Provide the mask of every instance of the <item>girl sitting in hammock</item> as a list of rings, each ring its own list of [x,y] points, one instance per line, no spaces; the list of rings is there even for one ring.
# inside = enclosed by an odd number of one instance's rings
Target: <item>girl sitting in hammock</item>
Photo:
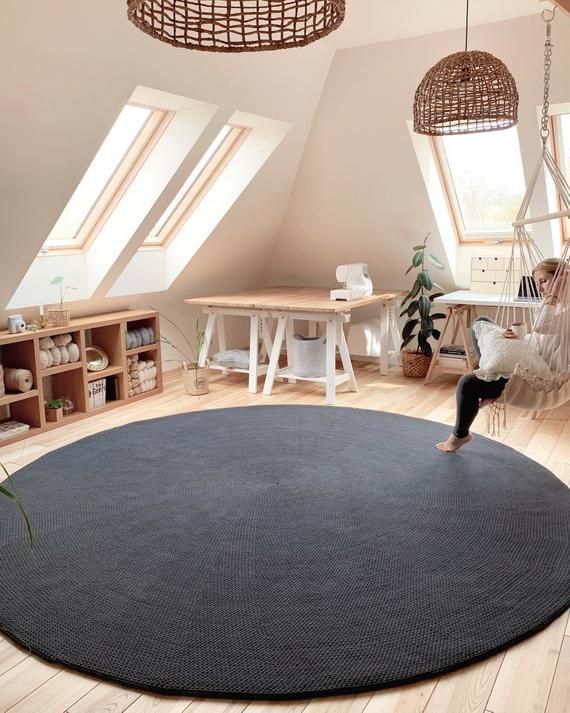
[[[557,258],[549,258],[539,263],[533,270],[533,275],[546,308],[542,309],[532,330],[539,335],[539,350],[546,362],[554,363],[561,347],[561,336],[556,327],[562,315],[568,308],[567,298],[562,305],[559,300],[563,299],[566,292],[569,270],[568,264]],[[494,380],[486,381],[477,377],[474,372],[463,376],[458,383],[456,393],[457,409],[454,429],[446,441],[438,443],[435,447],[444,452],[451,454],[473,439],[469,429],[477,415],[480,408],[499,398],[508,382],[508,378],[500,377]],[[503,336],[508,339],[518,339],[510,327],[503,332]],[[482,358],[477,340],[473,334],[473,345],[478,357]],[[481,317],[474,321],[494,322],[486,317]]]

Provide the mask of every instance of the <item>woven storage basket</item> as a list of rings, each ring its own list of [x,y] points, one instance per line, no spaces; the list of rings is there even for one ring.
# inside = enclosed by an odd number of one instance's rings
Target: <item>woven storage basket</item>
[[[424,378],[428,372],[432,357],[428,357],[421,353],[402,350],[401,353],[402,368],[404,376],[415,378]]]
[[[70,325],[70,310],[67,308],[49,308],[47,311],[49,320],[50,318],[53,323],[53,326],[58,327],[62,327]]]
[[[197,370],[187,365],[187,363],[183,362],[182,367],[183,384],[186,393],[192,395],[203,395],[209,393],[209,372],[208,368],[198,368]]]

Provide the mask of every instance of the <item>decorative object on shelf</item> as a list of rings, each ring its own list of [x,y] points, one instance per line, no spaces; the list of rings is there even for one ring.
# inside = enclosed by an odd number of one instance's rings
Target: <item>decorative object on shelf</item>
[[[105,378],[102,378],[89,382],[88,387],[88,394],[89,406],[92,410],[103,406],[106,404],[106,382]]]
[[[156,380],[157,370],[154,360],[139,360],[139,355],[127,356],[127,380],[128,396],[131,397],[150,391],[156,388]]]
[[[26,327],[32,331],[35,331],[48,328],[55,326],[52,318],[44,315],[41,313],[39,317],[33,319]]]
[[[52,399],[47,403],[46,412],[46,417],[48,421],[54,422],[58,422],[62,420],[64,415],[63,408],[63,403],[62,399]]]
[[[405,275],[414,269],[419,270],[411,290],[402,301],[403,309],[399,317],[406,315],[408,318],[402,330],[402,339],[401,352],[403,372],[405,376],[420,378],[426,376],[428,371],[433,352],[429,342],[429,338],[439,339],[441,332],[434,327],[434,321],[446,318],[444,313],[431,314],[432,303],[436,297],[441,296],[444,292],[432,292],[433,288],[443,289],[433,281],[425,264],[426,259],[435,267],[441,270],[445,269],[443,263],[434,255],[426,252],[428,239],[431,233],[427,233],[422,244],[414,246],[414,252],[411,266],[406,271]],[[406,351],[405,347],[415,338],[417,338],[417,349],[413,351]],[[416,334],[414,330],[419,325],[419,330]]]
[[[63,302],[68,290],[77,288],[68,285],[63,288],[63,284],[64,276],[57,276],[51,280],[49,284],[59,286],[59,291],[60,295],[59,306],[55,308],[48,308],[48,318],[52,320],[54,326],[58,327],[62,326],[63,327],[68,326],[70,322],[70,310],[63,307]]]
[[[303,46],[322,38],[339,27],[345,17],[345,0],[242,0],[233,3],[223,0],[127,0],[129,20],[137,27],[153,37],[173,46],[204,51],[228,53],[275,50]]]
[[[7,322],[8,328],[8,333],[13,334],[22,333],[26,331],[26,324],[23,319],[21,314],[9,315]]]
[[[4,381],[3,366],[4,365],[0,364],[0,397],[3,397],[5,394],[5,386]]]
[[[434,65],[425,75],[415,93],[413,111],[415,133],[430,135],[445,135],[492,131],[510,128],[517,123],[519,97],[515,81],[504,63],[489,53],[481,51],[467,51],[469,0],[467,2],[465,36],[465,50],[447,56]]]
[[[109,358],[105,351],[99,347],[92,345],[87,347],[86,348],[86,364],[87,370],[93,372],[100,371],[106,368],[109,363]]]
[[[4,367],[4,381],[5,387],[8,391],[25,393],[33,388],[33,375],[30,370],[22,368],[16,368]]]
[[[69,396],[64,396],[61,398],[63,410],[63,415],[65,416],[69,415],[75,411],[75,404],[73,399]]]
[[[78,345],[72,341],[72,335],[68,333],[50,337],[43,337],[39,339],[40,356],[40,368],[44,369],[69,363],[74,363],[78,361],[80,355]]]
[[[155,336],[153,328],[151,326],[147,326],[131,330],[127,330],[125,338],[127,349],[134,349],[143,346],[147,346],[155,343]]]
[[[0,422],[0,440],[5,440],[11,438],[15,435],[21,433],[27,432],[30,428],[29,424],[26,424],[18,421],[12,420],[7,421]]]

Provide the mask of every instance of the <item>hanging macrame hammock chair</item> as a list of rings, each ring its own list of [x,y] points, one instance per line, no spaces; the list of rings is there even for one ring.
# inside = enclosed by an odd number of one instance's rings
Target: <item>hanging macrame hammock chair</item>
[[[514,232],[510,261],[495,321],[505,328],[517,321],[532,325],[532,331],[526,339],[526,348],[504,390],[501,402],[521,408],[539,411],[554,409],[570,401],[570,268],[569,263],[570,241],[567,241],[551,285],[556,285],[556,299],[548,300],[548,293],[540,299],[532,277],[534,269],[544,258],[526,226],[548,221],[570,218],[570,185],[555,161],[547,145],[549,136],[548,99],[551,52],[551,23],[555,12],[546,10],[541,14],[546,23],[544,98],[541,123],[542,150],[513,226]],[[552,180],[558,196],[561,210],[531,218],[525,217],[543,167]]]

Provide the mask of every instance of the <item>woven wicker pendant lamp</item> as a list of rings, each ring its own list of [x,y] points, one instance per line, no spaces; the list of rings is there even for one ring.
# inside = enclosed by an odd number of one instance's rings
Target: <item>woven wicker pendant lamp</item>
[[[515,81],[504,63],[489,53],[480,51],[467,51],[469,0],[467,0],[465,43],[465,51],[452,54],[442,59],[427,72],[416,91],[414,101],[414,131],[421,134],[434,135],[462,134],[507,129],[518,122],[518,93]]]
[[[345,0],[127,0],[129,19],[142,31],[168,44],[189,49],[213,52],[242,52],[276,50],[302,46],[320,39],[339,27],[345,16]]]

